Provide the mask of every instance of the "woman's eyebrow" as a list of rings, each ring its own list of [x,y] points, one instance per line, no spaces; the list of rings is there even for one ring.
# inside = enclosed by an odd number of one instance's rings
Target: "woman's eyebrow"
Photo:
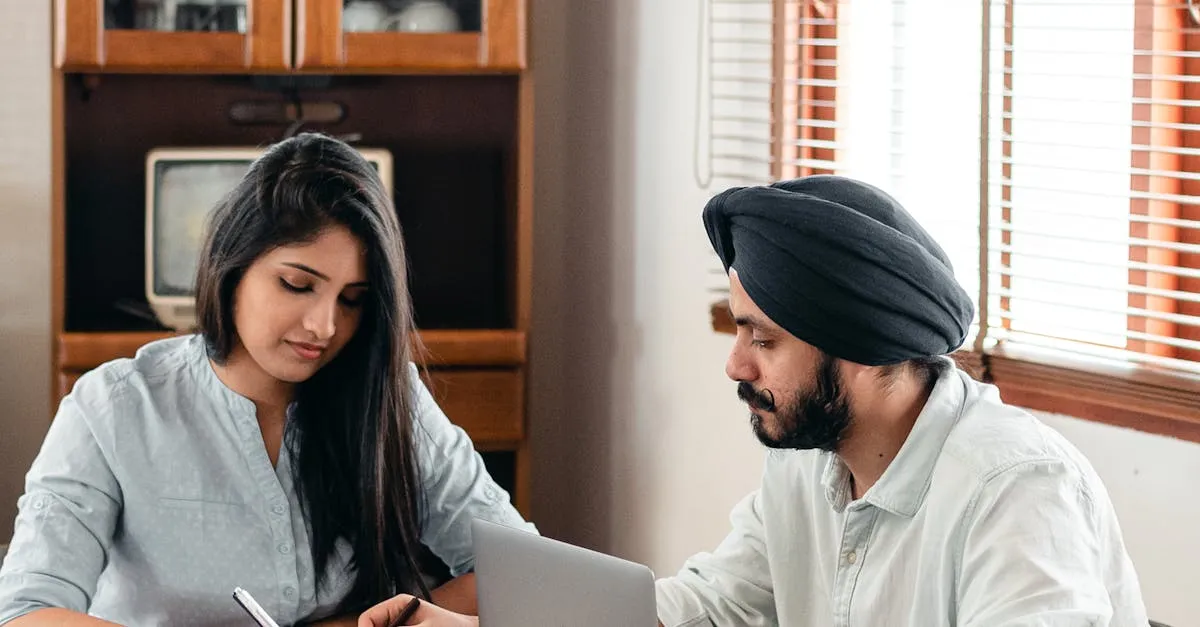
[[[315,269],[303,264],[292,262],[283,262],[282,265],[283,265],[297,269],[314,276],[325,281],[330,281],[329,277]],[[347,287],[368,287],[369,285],[367,281],[361,281],[347,284]]]
[[[283,265],[297,269],[312,275],[322,280],[329,281],[329,277],[313,268],[303,264],[291,262],[283,262],[282,265]]]

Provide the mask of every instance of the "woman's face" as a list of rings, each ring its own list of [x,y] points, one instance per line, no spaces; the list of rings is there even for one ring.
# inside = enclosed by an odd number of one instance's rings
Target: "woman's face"
[[[368,285],[365,247],[349,230],[340,225],[326,228],[313,241],[278,247],[259,257],[246,271],[234,293],[234,323],[240,345],[264,373],[283,382],[298,383],[306,380],[335,358],[357,330]]]

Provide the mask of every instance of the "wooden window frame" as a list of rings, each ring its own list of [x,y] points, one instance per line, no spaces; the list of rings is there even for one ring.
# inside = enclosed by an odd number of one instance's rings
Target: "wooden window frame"
[[[1002,344],[983,353],[968,346],[953,355],[958,364],[977,378],[997,386],[1005,403],[1200,443],[1200,375],[1047,351],[1015,344]],[[807,165],[815,161],[835,161],[832,150],[820,146],[834,140],[834,128],[798,127],[790,117],[836,122],[836,108],[812,105],[836,100],[836,87],[825,86],[836,78],[836,47],[811,44],[815,41],[837,39],[836,2],[819,0],[775,0],[775,38],[782,41],[801,41],[795,59],[779,54],[774,64],[772,174],[777,180],[830,171]],[[1131,167],[1163,171],[1200,172],[1200,158],[1154,148],[1200,148],[1200,131],[1163,131],[1136,127],[1130,144],[1149,148],[1131,151]],[[1200,59],[1155,55],[1136,56],[1134,95],[1200,101],[1200,82],[1145,79],[1145,75],[1200,76]],[[1147,32],[1135,44],[1166,52],[1200,49],[1200,34],[1185,29],[1186,10],[1161,7],[1152,0],[1137,0],[1135,30]],[[1135,200],[1129,207],[1132,215],[1200,220],[1200,206]],[[1200,182],[1133,175],[1130,189],[1200,197]],[[1134,107],[1134,120],[1200,124],[1200,107]],[[1200,244],[1200,232],[1131,222],[1131,238]],[[1130,271],[1130,284],[1200,293],[1200,280]],[[1200,316],[1200,303],[1130,294],[1130,307]],[[1200,255],[1175,254],[1168,260],[1154,247],[1131,247],[1129,260],[1162,262],[1183,267],[1200,267]],[[1200,340],[1200,330],[1181,326],[1151,328],[1154,321],[1130,316],[1130,330]],[[726,299],[711,305],[712,328],[720,333],[737,333]],[[1200,360],[1194,351],[1131,343],[1127,348],[1164,356]],[[1005,43],[1012,44],[1013,2],[1005,2]],[[1011,138],[1013,120],[1005,115],[1001,131]],[[1004,73],[1004,86],[1011,94],[1012,72]],[[1011,98],[1002,99],[1006,113],[1012,110]],[[1006,67],[1012,66],[1012,51],[1006,51]],[[1003,140],[1002,147],[1007,155],[1012,143]],[[1002,186],[1007,201],[1009,186]]]
[[[1003,344],[979,356],[984,379],[997,385],[1005,401],[1019,406],[1200,442],[1200,376],[1147,366],[1113,363],[1067,353],[1054,353],[1016,344]],[[1196,83],[1146,77],[1200,75],[1199,60],[1157,54],[1178,52],[1200,42],[1196,35],[1184,34],[1186,10],[1148,0],[1135,1],[1135,50],[1154,50],[1154,55],[1133,55],[1134,97],[1167,99],[1200,98]],[[1137,125],[1132,129],[1131,146],[1146,146],[1143,150],[1131,149],[1130,166],[1141,171],[1200,171],[1200,161],[1172,150],[1181,147],[1200,146],[1200,133]],[[1134,104],[1131,122],[1164,123],[1200,123],[1200,110],[1194,107]],[[1200,196],[1200,183],[1180,179],[1130,174],[1129,190],[1164,194]],[[1200,211],[1195,205],[1134,198],[1130,205],[1130,214],[1164,218],[1200,219]],[[1171,275],[1129,270],[1129,284],[1173,290],[1200,292],[1200,283]],[[1186,242],[1188,230],[1131,220],[1129,237],[1154,241]],[[1010,201],[1012,116],[1004,115],[1001,146],[1006,159],[1002,166],[1003,222],[1012,222]],[[1130,261],[1176,266],[1189,264],[1187,256],[1154,246],[1130,246]],[[1191,339],[1188,327],[1131,315],[1127,319],[1130,331]],[[1129,307],[1169,313],[1186,313],[1193,304],[1173,299],[1130,293]],[[1129,339],[1126,349],[1166,357],[1200,360],[1200,355],[1170,346]],[[1013,1],[1004,2],[1005,68],[1013,67]],[[1005,114],[1012,112],[1013,72],[1005,72],[1003,105]],[[1011,310],[1008,302],[1002,298],[1000,316]],[[1002,268],[1012,265],[1005,252],[1000,261]],[[1011,245],[1012,231],[1004,231],[1005,244]],[[1000,287],[1012,288],[1005,274]],[[1005,328],[1011,319],[1004,317]]]

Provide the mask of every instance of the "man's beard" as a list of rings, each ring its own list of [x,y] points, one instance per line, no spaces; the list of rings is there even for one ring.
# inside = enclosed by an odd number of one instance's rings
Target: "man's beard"
[[[774,396],[769,390],[756,390],[747,382],[740,382],[737,389],[738,397],[751,407],[751,423],[755,434],[764,445],[772,448],[805,450],[816,449],[834,452],[843,438],[852,418],[845,394],[840,383],[837,363],[831,356],[824,355],[817,373],[815,385],[808,389],[798,390],[791,402],[780,407],[776,406]],[[777,438],[769,434],[758,411],[774,413],[782,433]]]

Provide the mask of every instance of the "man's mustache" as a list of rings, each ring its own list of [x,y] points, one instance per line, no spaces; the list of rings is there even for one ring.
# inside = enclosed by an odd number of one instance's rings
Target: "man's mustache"
[[[776,409],[774,396],[770,390],[764,389],[760,391],[755,389],[752,385],[744,381],[738,383],[737,392],[738,398],[749,405],[753,409],[774,413]]]

